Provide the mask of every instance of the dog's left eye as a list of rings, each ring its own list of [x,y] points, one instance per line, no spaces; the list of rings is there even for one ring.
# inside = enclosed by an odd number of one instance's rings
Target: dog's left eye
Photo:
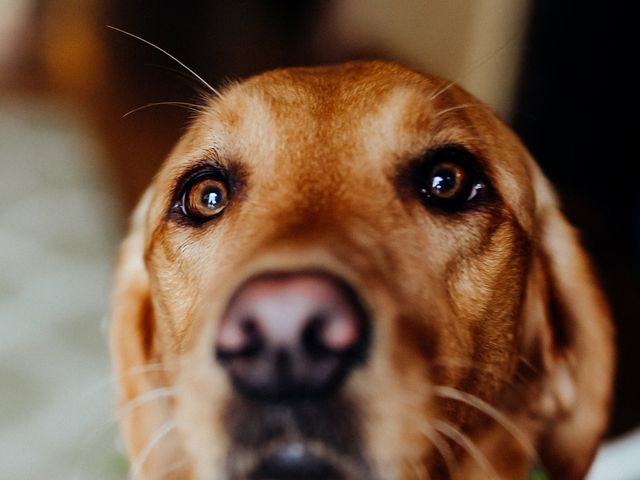
[[[218,215],[222,212],[227,205],[229,200],[229,194],[227,186],[225,182],[216,176],[208,174],[198,176],[188,183],[183,193],[181,201],[181,210],[184,215],[195,220],[203,221]]]
[[[486,186],[471,164],[470,154],[464,150],[454,147],[445,147],[430,153],[420,175],[420,192],[428,203],[441,208],[455,209],[474,199]]]

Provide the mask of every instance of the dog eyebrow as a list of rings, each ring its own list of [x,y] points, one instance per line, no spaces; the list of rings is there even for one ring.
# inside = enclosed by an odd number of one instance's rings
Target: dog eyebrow
[[[168,190],[174,193],[180,190],[184,185],[187,180],[197,172],[204,169],[210,168],[222,171],[226,171],[226,167],[218,160],[217,156],[211,156],[206,152],[201,158],[193,162],[189,162],[181,165],[170,174],[171,182]]]

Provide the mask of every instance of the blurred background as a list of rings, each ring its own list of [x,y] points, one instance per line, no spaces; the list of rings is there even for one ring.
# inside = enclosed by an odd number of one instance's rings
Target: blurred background
[[[637,125],[631,105],[636,77],[630,72],[638,51],[630,1],[502,0],[190,0],[159,2],[152,0],[0,0],[0,466],[0,479],[121,479],[127,476],[113,416],[104,320],[108,307],[111,268],[131,207],[191,117],[188,110],[165,105],[146,108],[123,118],[131,110],[156,102],[198,102],[202,89],[183,69],[151,47],[106,27],[110,24],[141,36],[172,53],[214,85],[276,67],[336,62],[360,58],[391,59],[454,80],[491,105],[520,135],[558,189],[567,215],[580,229],[611,302],[618,330],[619,368],[614,409],[608,442],[592,474],[591,479],[637,480],[640,452],[639,427],[640,303],[640,189],[633,171],[638,149],[632,143]]]

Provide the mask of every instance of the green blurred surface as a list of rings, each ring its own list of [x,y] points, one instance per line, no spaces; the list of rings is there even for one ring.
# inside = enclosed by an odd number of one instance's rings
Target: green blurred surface
[[[542,466],[538,465],[535,465],[531,470],[528,477],[528,480],[552,480]]]

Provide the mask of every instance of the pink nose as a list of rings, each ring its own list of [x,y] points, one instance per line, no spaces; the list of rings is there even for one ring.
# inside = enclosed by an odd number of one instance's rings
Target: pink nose
[[[286,273],[255,277],[240,287],[233,297],[222,320],[216,343],[217,358],[229,373],[233,384],[240,392],[267,399],[288,399],[321,395],[334,390],[342,381],[353,366],[363,359],[368,338],[368,327],[364,310],[352,290],[343,282],[328,275],[307,273]]]

